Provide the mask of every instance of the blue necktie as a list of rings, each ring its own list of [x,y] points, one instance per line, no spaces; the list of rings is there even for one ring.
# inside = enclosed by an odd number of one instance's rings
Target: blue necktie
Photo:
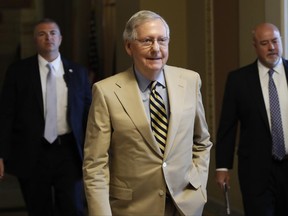
[[[270,69],[268,73],[269,73],[269,99],[270,105],[271,125],[272,145],[272,155],[276,158],[274,159],[282,160],[286,154],[285,147],[284,137],[282,124],[280,107],[279,102],[276,86],[273,79],[274,70]]]
[[[164,154],[165,149],[167,132],[168,124],[167,115],[164,102],[161,96],[156,90],[157,81],[154,81],[151,86],[150,104],[150,108],[151,124],[152,130],[163,156]]]
[[[57,131],[57,104],[56,83],[56,78],[52,71],[52,66],[49,62],[47,65],[49,71],[48,71],[46,87],[46,108],[45,127],[44,136],[47,141],[52,144],[58,136]]]

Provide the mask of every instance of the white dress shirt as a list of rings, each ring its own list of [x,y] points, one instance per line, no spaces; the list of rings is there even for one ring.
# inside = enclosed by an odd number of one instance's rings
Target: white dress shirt
[[[68,91],[63,75],[64,75],[64,68],[61,59],[60,52],[58,56],[54,61],[48,63],[52,64],[52,71],[56,77],[57,99],[57,125],[58,135],[62,135],[67,133],[71,131],[70,130],[67,119]],[[46,83],[48,71],[47,65],[48,61],[44,59],[41,55],[38,55],[39,68],[42,88],[43,103],[44,111],[44,118],[46,115]]]
[[[286,153],[287,155],[288,149],[288,96],[288,89],[287,80],[283,63],[281,58],[279,62],[273,69],[275,72],[274,71],[273,78],[274,82],[276,86],[279,99],[281,114],[282,124],[283,128]],[[271,129],[271,121],[270,112],[269,95],[268,87],[269,77],[269,73],[268,75],[269,68],[265,67],[259,60],[258,62],[258,68],[261,86],[262,91],[265,103],[267,114],[269,122]]]

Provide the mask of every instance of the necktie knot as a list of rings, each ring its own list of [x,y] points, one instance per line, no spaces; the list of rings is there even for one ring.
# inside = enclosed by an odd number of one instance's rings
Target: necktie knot
[[[53,72],[53,65],[51,63],[47,63],[46,66],[48,69],[48,77],[51,73],[52,76]]]
[[[158,83],[157,80],[151,82],[151,88],[150,86],[151,91],[156,90],[156,87]]]
[[[52,64],[51,63],[47,63],[46,66],[49,70],[49,71],[52,70]]]
[[[269,76],[272,78],[275,71],[272,69],[271,68],[268,72]]]

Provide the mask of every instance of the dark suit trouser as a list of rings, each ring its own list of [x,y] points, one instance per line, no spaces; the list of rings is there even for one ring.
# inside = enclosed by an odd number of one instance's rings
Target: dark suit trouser
[[[288,161],[287,159],[283,161],[277,161],[273,160],[272,165],[272,169],[270,177],[269,186],[266,191],[262,194],[258,196],[252,196],[249,194],[242,193],[245,212],[245,216],[254,216],[258,215],[265,216],[288,216]],[[254,183],[257,184],[257,182]]]
[[[30,216],[80,216],[84,215],[83,187],[81,169],[81,164],[74,148],[76,148],[71,137],[66,135],[66,139],[62,139],[61,143],[57,141],[52,144],[50,144],[43,140],[43,149],[35,170],[31,178],[27,179],[19,178],[19,181],[23,196]]]

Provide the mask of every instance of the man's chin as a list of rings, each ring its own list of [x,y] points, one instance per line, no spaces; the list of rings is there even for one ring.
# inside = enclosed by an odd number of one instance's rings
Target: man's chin
[[[278,57],[274,56],[272,57],[271,55],[269,58],[265,59],[267,65],[273,66],[273,67],[277,65],[280,60],[280,57],[276,56]]]

